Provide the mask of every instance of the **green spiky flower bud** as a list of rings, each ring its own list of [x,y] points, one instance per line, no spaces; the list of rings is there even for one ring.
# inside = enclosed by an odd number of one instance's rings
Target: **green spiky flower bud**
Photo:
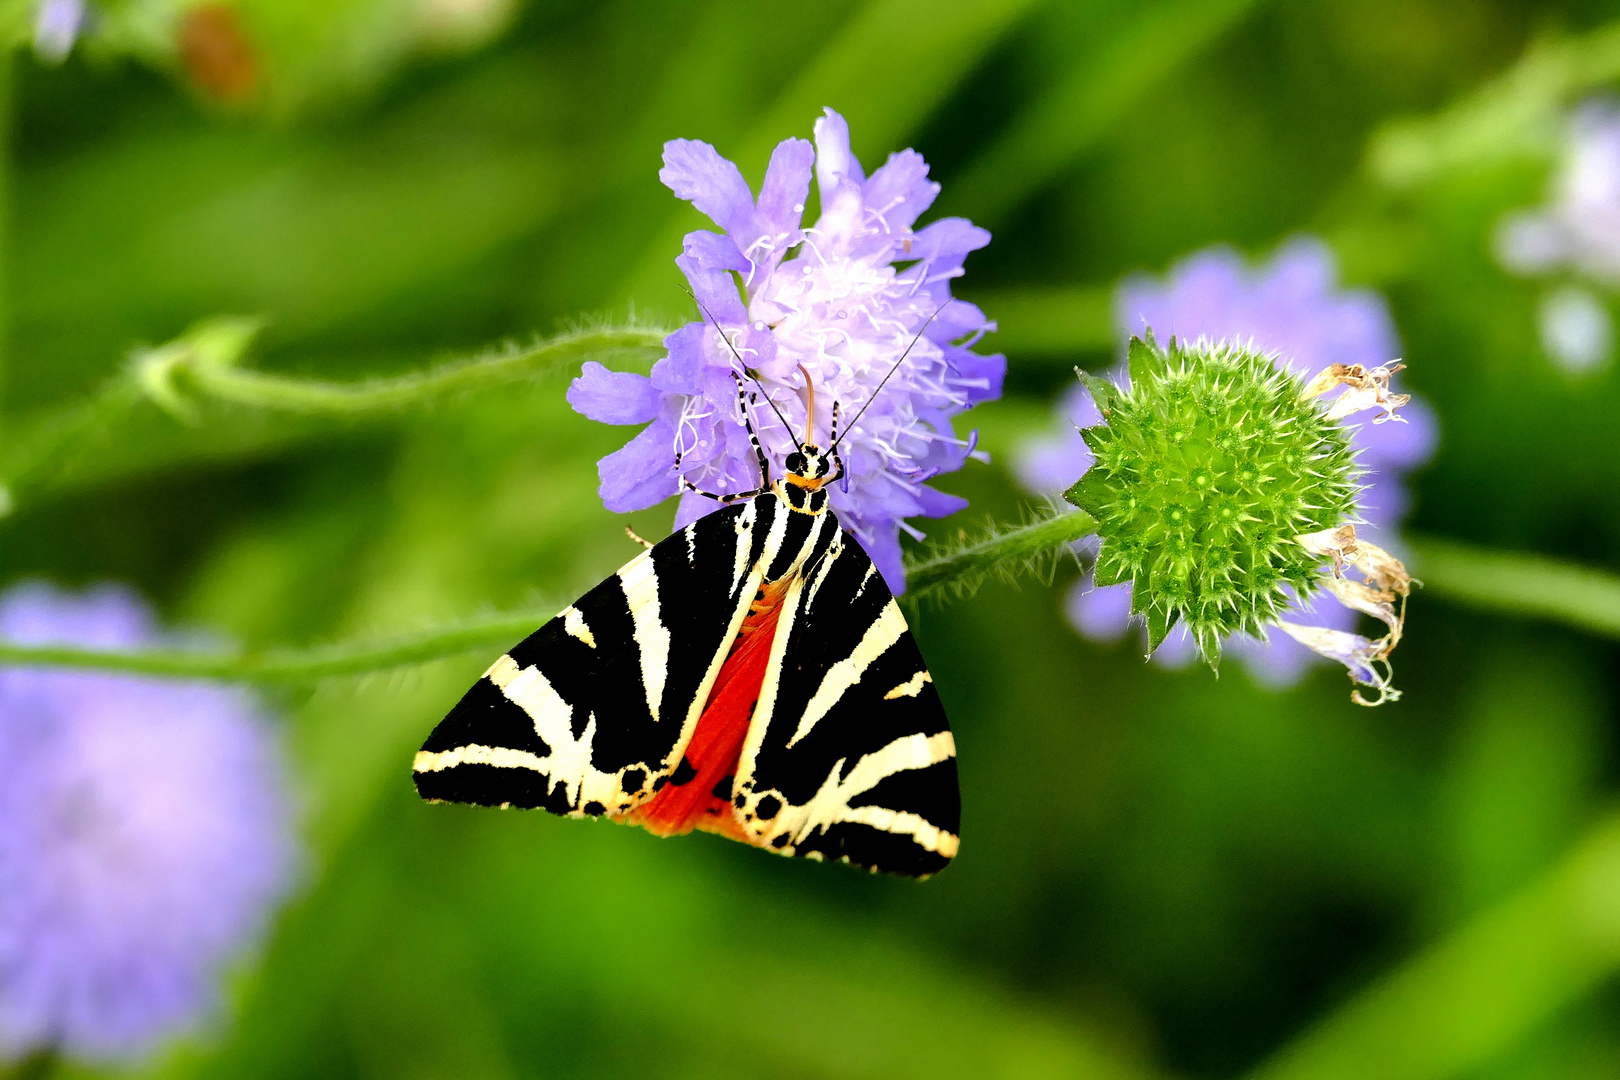
[[[1310,596],[1323,579],[1322,556],[1298,538],[1355,520],[1358,471],[1348,433],[1301,379],[1260,351],[1228,343],[1158,346],[1150,333],[1129,343],[1129,388],[1081,373],[1105,422],[1082,432],[1096,459],[1084,477],[1067,492],[1068,500],[1095,517],[1101,544],[1094,571],[1098,586],[1132,582],[1133,613],[1146,617],[1151,651],[1180,620],[1210,664],[1217,662],[1223,638],[1238,631],[1261,637],[1293,598]]]

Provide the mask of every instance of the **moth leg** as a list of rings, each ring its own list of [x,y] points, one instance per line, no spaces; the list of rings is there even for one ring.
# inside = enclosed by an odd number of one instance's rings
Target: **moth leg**
[[[739,375],[733,369],[732,374],[738,388],[738,403],[760,471],[761,485],[755,489],[738,493],[720,494],[703,491],[683,476],[679,478],[680,486],[683,491],[691,491],[726,505],[756,497],[770,489],[769,466],[751,419],[751,415],[747,406],[750,398]],[[675,469],[679,475],[683,452],[677,447],[675,454]]]
[[[683,490],[693,492],[726,505],[740,501],[755,498],[769,489],[763,489],[725,494],[718,494],[704,491],[682,477],[681,484]]]

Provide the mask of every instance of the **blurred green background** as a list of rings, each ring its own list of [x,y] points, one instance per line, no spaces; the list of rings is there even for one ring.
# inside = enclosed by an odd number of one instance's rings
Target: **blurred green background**
[[[107,5],[104,32],[57,66],[21,52],[11,61],[2,440],[43,426],[118,372],[129,355],[217,312],[267,316],[257,367],[338,381],[415,369],[438,357],[597,321],[687,319],[673,257],[699,218],[656,180],[664,139],[710,140],[757,185],[771,146],[837,107],[868,166],[907,144],[926,155],[945,191],[934,212],[967,215],[996,234],[957,289],[1001,321],[1008,396],[972,416],[995,460],[941,481],[973,501],[963,526],[1024,512],[1006,463],[1081,364],[1100,369],[1116,350],[1107,299],[1118,278],[1221,240],[1260,256],[1300,230],[1327,237],[1350,280],[1389,297],[1411,367],[1403,377],[1441,416],[1442,446],[1415,484],[1412,533],[1565,558],[1620,573],[1620,389],[1612,368],[1573,380],[1542,355],[1534,314],[1541,287],[1496,268],[1490,237],[1505,213],[1543,200],[1566,109],[1620,79],[1614,5],[1473,0],[1026,0],[504,4],[490,0],[243,0],[233,7],[253,65],[242,82],[155,34],[162,5]],[[410,754],[489,659],[477,656],[275,694],[298,762],[311,855],[302,892],[234,981],[230,1016],[144,1071],[175,1077],[964,1077],[1572,1078],[1620,1076],[1620,836],[1615,829],[1617,642],[1600,634],[1415,595],[1398,667],[1405,700],[1376,712],[1351,706],[1342,670],[1322,668],[1291,692],[1263,691],[1238,666],[1173,673],[1144,665],[1134,643],[1087,645],[1061,619],[1058,590],[1032,581],[911,613],[961,749],[964,848],[949,872],[923,884],[772,858],[706,834],[672,842],[609,825],[418,803],[409,780]],[[36,485],[0,529],[3,578],[135,582],[174,622],[258,647],[363,637],[580,593],[636,551],[595,497],[595,461],[626,437],[567,409],[566,372],[435,406],[346,421],[216,409],[191,425],[153,408]],[[668,507],[630,516],[644,536],[668,531]]]

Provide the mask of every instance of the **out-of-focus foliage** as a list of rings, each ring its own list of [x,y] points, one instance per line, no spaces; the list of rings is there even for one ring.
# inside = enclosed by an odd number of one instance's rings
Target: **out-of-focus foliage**
[[[770,148],[831,105],[845,114],[866,161],[911,144],[945,186],[937,213],[964,213],[996,233],[958,289],[1002,321],[1009,395],[973,413],[994,460],[939,481],[973,508],[932,528],[937,540],[1024,514],[1006,463],[1080,363],[1099,371],[1115,359],[1106,293],[1121,276],[1218,241],[1260,256],[1300,230],[1328,237],[1352,282],[1389,296],[1415,388],[1441,417],[1441,449],[1414,484],[1414,532],[1620,568],[1620,388],[1613,366],[1572,378],[1542,354],[1536,314],[1542,286],[1501,271],[1490,239],[1506,215],[1543,201],[1565,110],[1620,78],[1619,10],[1595,3],[1030,0],[490,4],[469,0],[252,0],[213,9],[253,71],[231,94],[178,36],[198,8],[108,0],[100,28],[62,65],[13,59],[6,215],[2,461],[123,370],[128,358],[220,313],[267,319],[255,364],[269,372],[339,381],[419,370],[438,358],[604,320],[686,318],[673,257],[698,218],[656,181],[663,140],[710,140],[757,185]],[[773,858],[707,835],[667,842],[633,829],[418,803],[408,779],[411,751],[484,665],[477,656],[274,694],[296,753],[314,866],[263,954],[245,963],[217,1029],[146,1066],[159,1076],[1219,1077],[1599,1077],[1620,1070],[1612,972],[1620,961],[1620,840],[1601,810],[1616,790],[1613,637],[1452,605],[1467,589],[1413,595],[1401,663],[1402,702],[1375,712],[1354,708],[1335,669],[1275,694],[1232,667],[1220,677],[1144,666],[1134,644],[1089,646],[1066,627],[1053,589],[991,581],[971,597],[911,614],[958,737],[964,804],[962,855],[924,885]],[[617,518],[597,501],[595,462],[624,438],[568,409],[558,372],[410,410],[322,416],[215,403],[191,421],[149,404],[83,422],[81,464],[18,495],[0,531],[3,578],[132,582],[177,622],[260,649],[388,633],[581,592],[636,552],[622,528],[662,536],[671,506]]]

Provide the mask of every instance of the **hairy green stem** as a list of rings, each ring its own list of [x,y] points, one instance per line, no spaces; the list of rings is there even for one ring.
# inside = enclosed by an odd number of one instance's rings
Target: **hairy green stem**
[[[1042,561],[1062,552],[1070,544],[1095,532],[1095,519],[1083,511],[1069,510],[1041,516],[1028,524],[1007,529],[997,528],[978,540],[965,540],[935,554],[928,553],[907,563],[907,598],[912,600],[971,592],[991,573],[1016,574],[1020,569],[1037,570]]]
[[[3,413],[10,375],[12,315],[12,243],[13,163],[14,66],[13,49],[0,46],[0,417]],[[0,516],[9,503],[9,493],[0,487]],[[8,426],[0,421],[0,438],[9,437]]]
[[[431,661],[480,649],[511,645],[554,616],[559,607],[537,607],[523,610],[485,615],[390,638],[297,649],[278,649],[257,653],[212,653],[169,649],[116,651],[53,645],[24,645],[0,643],[0,663],[70,667],[163,676],[219,679],[235,681],[296,683],[376,672]]]
[[[1438,1080],[1475,1074],[1565,1007],[1598,987],[1620,967],[1620,814],[1609,814],[1559,866],[1401,966],[1309,1030],[1250,1075],[1250,1080]]]
[[[1607,573],[1538,556],[1488,550],[1433,538],[1415,538],[1409,542],[1414,554],[1412,571],[1423,583],[1425,592],[1454,602],[1513,615],[1552,619],[1608,636],[1620,636],[1620,578]]]
[[[655,328],[600,328],[572,332],[528,346],[442,364],[420,372],[347,384],[274,375],[227,365],[198,363],[183,369],[183,388],[203,397],[236,404],[298,413],[352,417],[431,404],[461,394],[498,387],[548,372],[558,365],[596,354],[657,349],[667,331]]]
[[[236,365],[258,328],[252,320],[216,319],[200,324],[174,342],[136,356],[127,371],[87,398],[34,419],[0,450],[0,484],[21,502],[41,490],[66,483],[89,462],[128,452],[124,437],[155,430],[180,447],[194,445],[201,454],[236,432],[268,438],[264,423],[253,424],[244,409],[261,421],[272,414],[299,420],[305,427],[359,422],[438,404],[452,398],[566,370],[584,358],[630,356],[649,362],[659,349],[664,330],[648,327],[599,328],[574,331],[524,347],[492,351],[399,376],[345,384],[244,370]],[[187,422],[178,425],[159,408]]]
[[[524,610],[481,616],[386,639],[252,653],[214,653],[174,650],[113,651],[66,646],[0,643],[0,663],[56,666],[177,677],[293,683],[386,670],[511,643],[554,616],[556,607],[532,607]],[[1419,569],[1430,592],[1447,598],[1515,614],[1546,616],[1609,635],[1620,635],[1620,581],[1603,574],[1534,557],[1487,552],[1433,539],[1415,542]],[[995,530],[983,537],[907,561],[908,601],[968,594],[991,574],[1016,575],[1019,571],[1038,572],[1044,562],[1095,531],[1094,518],[1080,510],[1045,515],[1023,526]]]
[[[474,618],[382,640],[343,643],[304,649],[279,649],[256,653],[212,653],[168,649],[117,651],[58,645],[0,644],[0,663],[55,666],[173,677],[205,678],[253,682],[309,682],[331,677],[352,676],[426,662],[483,648],[504,646],[525,636],[554,615],[558,607],[538,607]],[[1041,519],[912,563],[908,570],[912,595],[921,596],[946,591],[968,591],[989,573],[1032,562],[1090,533],[1091,518],[1082,512],[1072,511]]]

